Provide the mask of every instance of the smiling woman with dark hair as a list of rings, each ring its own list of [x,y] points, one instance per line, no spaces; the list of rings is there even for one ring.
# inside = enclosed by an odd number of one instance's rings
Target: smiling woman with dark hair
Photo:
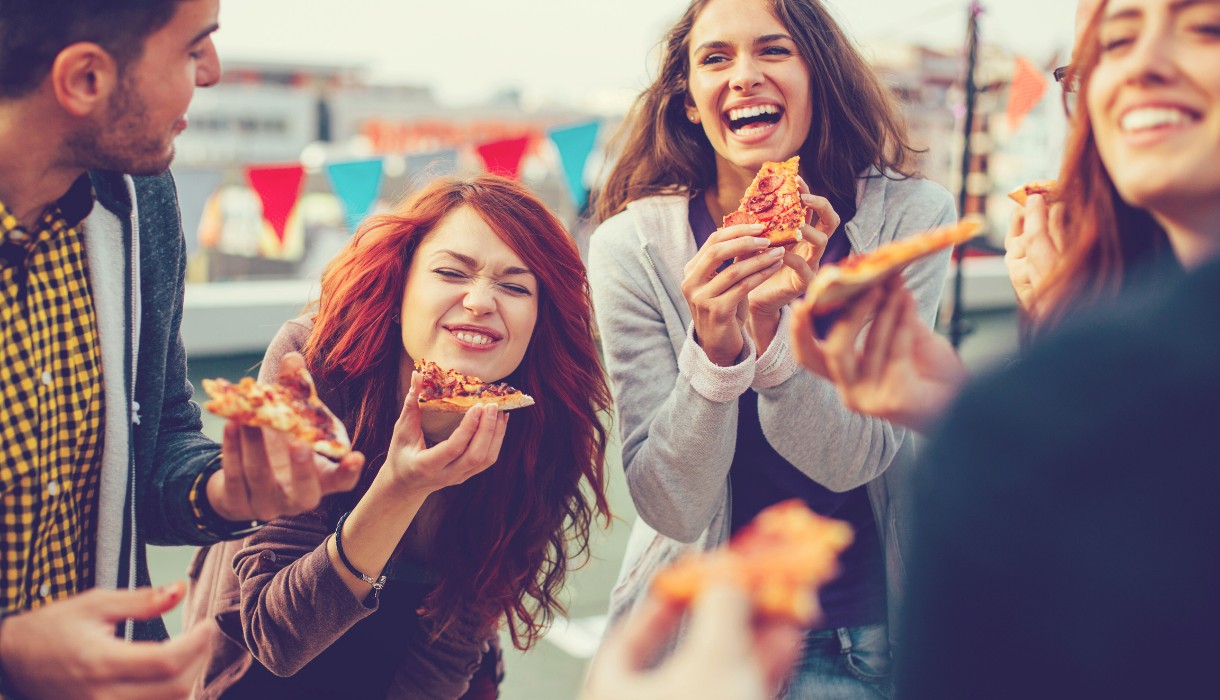
[[[301,351],[324,399],[346,424],[356,446],[371,462],[355,493],[328,498],[312,513],[273,522],[238,548],[208,552],[200,580],[212,587],[209,617],[218,614],[222,630],[203,688],[204,697],[494,697],[498,630],[502,623],[518,648],[530,648],[562,606],[557,597],[572,559],[586,553],[590,524],[597,514],[609,517],[602,474],[606,435],[599,415],[610,403],[594,343],[587,281],[575,245],[556,218],[525,188],[501,177],[483,176],[469,181],[439,180],[389,214],[370,218],[325,273],[316,313],[287,323],[268,350],[261,376],[274,377],[285,353]],[[506,381],[534,397],[537,405],[507,415],[489,404],[469,410],[458,425],[434,425],[418,408],[420,380],[412,367],[419,358],[490,381]]]
[[[906,431],[844,409],[831,383],[799,371],[787,344],[788,305],[804,290],[822,260],[836,261],[950,221],[956,217],[948,192],[913,175],[905,129],[891,96],[820,2],[813,0],[696,0],[666,37],[660,74],[640,98],[622,131],[620,152],[595,205],[602,223],[590,241],[590,275],[621,427],[627,483],[640,516],[611,606],[616,617],[634,604],[658,566],[690,547],[714,547],[772,503],[797,497],[821,514],[851,521],[858,542],[843,555],[842,576],[822,592],[823,621],[807,638],[804,657],[790,682],[788,697],[869,698],[887,694],[890,657],[886,619],[901,589],[906,480],[913,449]],[[800,155],[803,202],[814,213],[793,249],[770,249],[754,225],[720,226],[764,162],[785,160]],[[924,321],[931,324],[947,268],[947,253],[921,261],[908,274]]]

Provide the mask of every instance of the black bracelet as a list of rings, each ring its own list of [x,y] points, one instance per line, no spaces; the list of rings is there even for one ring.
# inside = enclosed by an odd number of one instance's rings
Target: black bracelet
[[[341,561],[350,573],[371,586],[376,592],[382,590],[385,584],[387,578],[384,573],[377,578],[371,577],[356,569],[348,559],[344,552],[341,540],[341,531],[344,524],[351,511],[347,511],[340,517],[335,530],[335,542],[338,555]]]

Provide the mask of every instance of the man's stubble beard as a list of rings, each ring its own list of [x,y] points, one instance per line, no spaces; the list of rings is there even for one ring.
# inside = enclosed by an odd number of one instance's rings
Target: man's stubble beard
[[[122,75],[118,88],[110,97],[104,114],[91,120],[67,138],[65,142],[74,163],[87,169],[109,170],[137,176],[149,176],[162,174],[168,170],[174,155],[172,140],[167,148],[163,140],[164,134],[155,133],[156,128],[147,118],[147,106],[129,75]]]

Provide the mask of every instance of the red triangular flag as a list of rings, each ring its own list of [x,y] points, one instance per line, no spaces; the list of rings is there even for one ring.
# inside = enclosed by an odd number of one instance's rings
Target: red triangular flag
[[[284,243],[285,228],[288,217],[301,195],[304,182],[304,168],[298,164],[278,166],[247,166],[245,171],[248,182],[262,201],[264,218],[270,223],[279,242]]]
[[[1020,126],[1024,119],[1043,97],[1048,87],[1049,82],[1045,75],[1024,57],[1018,56],[1016,60],[1006,111],[1008,123],[1011,131],[1015,132]]]
[[[487,143],[476,146],[475,150],[483,160],[488,173],[505,176],[514,179],[518,178],[520,165],[530,140],[529,136],[522,137]]]

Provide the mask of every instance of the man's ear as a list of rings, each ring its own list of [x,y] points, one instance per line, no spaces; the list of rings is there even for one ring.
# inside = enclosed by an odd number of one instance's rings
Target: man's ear
[[[75,116],[87,116],[106,104],[117,85],[119,80],[117,63],[111,54],[96,43],[88,42],[77,42],[60,51],[53,63],[49,78],[57,100],[66,111]]]

